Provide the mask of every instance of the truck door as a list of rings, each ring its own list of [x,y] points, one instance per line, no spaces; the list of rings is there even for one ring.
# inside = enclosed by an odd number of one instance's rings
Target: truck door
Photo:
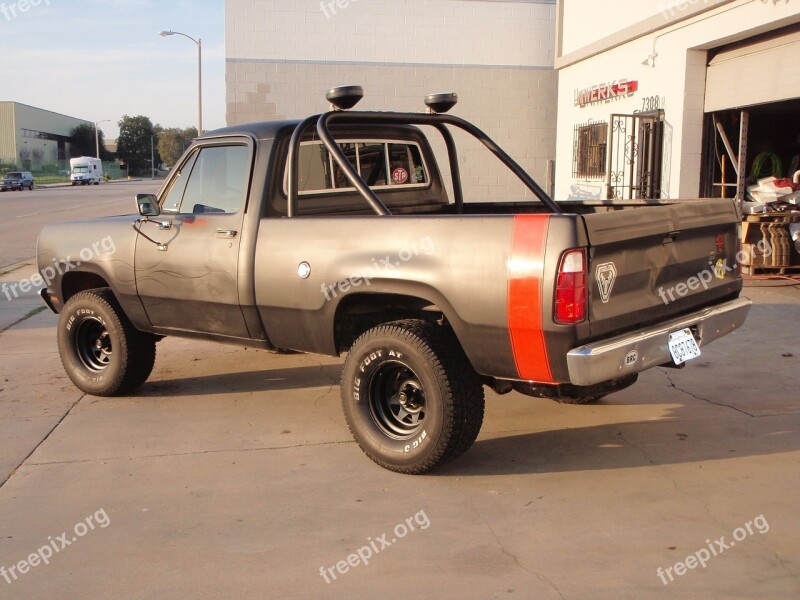
[[[160,198],[161,214],[157,221],[171,223],[168,229],[160,228],[156,220],[140,223],[141,233],[136,242],[135,271],[137,289],[153,327],[166,333],[177,330],[244,338],[249,337],[239,300],[238,261],[241,235],[251,171],[252,144],[239,140],[228,142],[217,142],[199,147],[186,158]]]

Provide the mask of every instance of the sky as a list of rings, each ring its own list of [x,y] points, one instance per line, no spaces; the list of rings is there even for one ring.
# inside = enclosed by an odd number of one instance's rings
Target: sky
[[[117,123],[123,115],[144,115],[164,127],[197,126],[197,46],[181,36],[158,37],[160,30],[175,30],[203,40],[203,129],[209,130],[225,126],[224,0],[218,0],[37,0],[0,0],[0,70],[0,100],[15,101],[94,122],[111,119],[99,126],[107,139],[115,139],[119,132]]]

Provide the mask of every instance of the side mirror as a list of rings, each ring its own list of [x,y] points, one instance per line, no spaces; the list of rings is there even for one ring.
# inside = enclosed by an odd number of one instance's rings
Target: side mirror
[[[140,215],[147,218],[150,217],[156,217],[160,215],[160,210],[157,197],[153,194],[137,194],[136,197],[137,208]]]

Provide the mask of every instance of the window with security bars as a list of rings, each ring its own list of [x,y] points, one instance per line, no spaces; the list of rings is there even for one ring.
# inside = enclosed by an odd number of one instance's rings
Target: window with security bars
[[[606,174],[608,122],[585,123],[574,127],[573,177],[587,179],[606,179]]]

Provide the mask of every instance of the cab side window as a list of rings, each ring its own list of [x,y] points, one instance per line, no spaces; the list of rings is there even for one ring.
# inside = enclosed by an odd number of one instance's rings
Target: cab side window
[[[242,145],[205,147],[200,150],[189,174],[178,210],[178,214],[233,214],[239,212],[244,204],[249,178],[249,147]]]
[[[188,159],[180,169],[164,199],[161,208],[162,212],[177,213],[182,201],[189,177],[198,155],[195,151]]]

